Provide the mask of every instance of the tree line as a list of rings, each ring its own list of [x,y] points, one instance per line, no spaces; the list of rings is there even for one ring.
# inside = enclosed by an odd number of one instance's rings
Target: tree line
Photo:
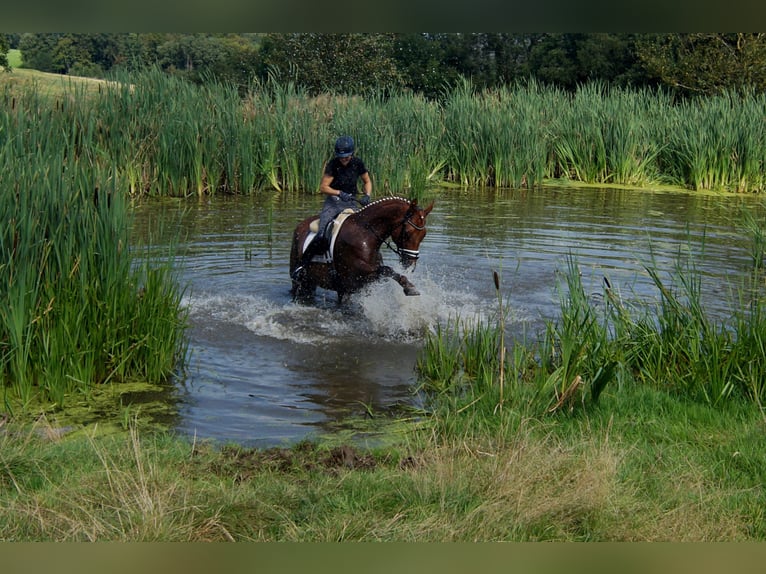
[[[20,49],[24,67],[62,74],[103,77],[118,71],[136,71],[153,65],[194,82],[223,81],[246,87],[251,81],[272,76],[295,84],[311,93],[361,94],[383,90],[410,90],[436,99],[449,87],[468,77],[477,88],[491,88],[527,79],[573,91],[586,82],[597,81],[622,87],[665,87],[681,94],[712,94],[733,89],[766,89],[766,33],[674,33],[670,34],[604,33],[289,33],[244,34],[114,33],[18,33],[0,35],[0,66],[7,66],[6,53],[9,48]]]

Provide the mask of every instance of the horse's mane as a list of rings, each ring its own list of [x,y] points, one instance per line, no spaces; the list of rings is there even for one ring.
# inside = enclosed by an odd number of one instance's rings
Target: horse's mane
[[[412,201],[408,199],[396,196],[387,196],[382,198],[374,200],[358,210],[357,213],[360,213],[376,205],[390,201],[394,200],[397,201],[401,201],[407,203],[408,205],[412,203]]]

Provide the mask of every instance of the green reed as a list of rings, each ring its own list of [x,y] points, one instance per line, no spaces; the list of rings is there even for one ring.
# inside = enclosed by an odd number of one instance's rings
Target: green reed
[[[663,153],[663,167],[676,181],[693,189],[705,189],[747,192],[763,190],[766,164],[766,136],[764,132],[764,115],[766,111],[766,97],[762,94],[732,92],[703,99],[697,99],[683,102],[669,111],[673,129],[668,132],[668,144]]]
[[[578,402],[583,403],[587,400],[596,402],[607,384],[613,379],[618,362],[619,353],[612,344],[608,319],[594,309],[584,288],[580,269],[572,255],[567,258],[567,270],[565,276],[566,287],[559,285],[560,307],[560,319],[547,321],[544,334],[539,345],[539,370],[534,374],[539,398],[549,410],[574,409]]]
[[[475,321],[455,316],[444,326],[439,325],[428,335],[416,365],[420,383],[420,391],[436,399],[431,403],[435,409],[445,404],[458,411],[480,404],[491,410],[499,406],[502,397],[498,383],[500,361],[501,327],[497,323],[479,319]]]
[[[331,157],[333,140],[344,133],[353,136],[380,193],[422,195],[429,186],[448,182],[471,188],[539,186],[552,177],[588,183],[640,186],[669,183],[695,189],[718,189],[743,192],[762,191],[766,185],[765,95],[732,93],[677,102],[661,91],[616,88],[597,83],[584,84],[573,95],[532,81],[479,91],[467,80],[446,91],[440,103],[415,94],[372,92],[365,96],[310,96],[296,85],[273,78],[254,82],[244,91],[212,81],[198,87],[155,70],[119,77],[96,92],[57,96],[54,108],[39,94],[17,99],[7,88],[1,95],[6,107],[23,106],[27,115],[16,119],[23,124],[43,111],[69,135],[71,148],[88,156],[94,165],[115,167],[128,181],[131,193],[181,196],[217,193],[252,193],[263,189],[316,192],[324,163]],[[43,138],[40,146],[60,145],[61,138]]]
[[[665,101],[659,93],[612,88],[600,83],[593,83],[582,86],[561,109],[561,114],[553,130],[552,146],[557,165],[557,171],[562,177],[590,183],[610,183],[643,186],[657,181],[656,158],[663,144],[656,137],[654,118],[662,117],[655,108],[664,105]]]
[[[139,265],[130,245],[127,183],[116,168],[108,166],[104,159],[108,154],[98,139],[101,126],[82,97],[61,101],[40,100],[32,95],[18,98],[16,107],[0,111],[0,134],[11,136],[0,139],[0,216],[6,224],[0,231],[0,280],[0,368],[5,410],[40,398],[61,405],[70,393],[89,394],[92,385],[138,377],[155,382],[169,377],[184,360],[183,333],[185,318],[170,261],[155,261]]]

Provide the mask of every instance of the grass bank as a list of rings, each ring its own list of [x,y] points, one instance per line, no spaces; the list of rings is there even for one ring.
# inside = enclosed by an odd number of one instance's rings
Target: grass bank
[[[69,76],[16,67],[9,53],[9,62],[13,72],[0,74],[0,87],[21,98],[26,94],[34,93],[44,98],[56,98],[73,97],[79,94],[96,95],[109,83],[104,80],[83,77]]]
[[[761,541],[766,534],[764,486],[766,477],[764,419],[759,409],[743,406],[719,408],[685,402],[652,389],[635,389],[627,393],[605,393],[600,407],[584,416],[530,416],[506,408],[489,429],[469,413],[458,414],[465,432],[450,434],[434,431],[449,421],[422,423],[385,449],[364,449],[357,446],[303,443],[288,449],[249,449],[234,445],[219,447],[134,430],[118,435],[62,439],[43,423],[23,430],[7,423],[0,436],[0,539],[7,541],[648,541]]]
[[[0,90],[3,107],[0,113],[0,217],[4,223],[0,235],[0,412],[18,413],[43,400],[60,408],[72,395],[89,396],[95,386],[107,383],[141,380],[154,384],[166,382],[181,364],[185,355],[185,315],[180,303],[182,288],[175,280],[172,253],[151,256],[130,239],[131,210],[126,178],[120,167],[105,159],[94,139],[99,129],[96,118],[89,111],[88,81],[81,85],[69,78],[66,98],[43,93],[36,87],[17,100],[6,83]],[[2,77],[16,78],[17,70]]]

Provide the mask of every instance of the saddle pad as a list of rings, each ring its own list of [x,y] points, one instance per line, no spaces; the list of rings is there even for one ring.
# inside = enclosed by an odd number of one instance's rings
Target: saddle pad
[[[356,211],[351,208],[347,208],[337,215],[332,224],[331,236],[329,252],[322,255],[315,256],[312,261],[317,262],[328,263],[332,261],[332,255],[336,238],[339,231],[343,223],[347,217]],[[309,231],[303,245],[302,252],[305,252],[308,246],[318,233],[319,227],[319,220],[318,218],[311,221],[309,227]]]
[[[349,215],[355,212],[355,210],[351,208],[347,208],[338,215],[335,220],[341,222]],[[316,234],[319,230],[319,218],[315,218],[310,222],[309,227],[310,232]]]

